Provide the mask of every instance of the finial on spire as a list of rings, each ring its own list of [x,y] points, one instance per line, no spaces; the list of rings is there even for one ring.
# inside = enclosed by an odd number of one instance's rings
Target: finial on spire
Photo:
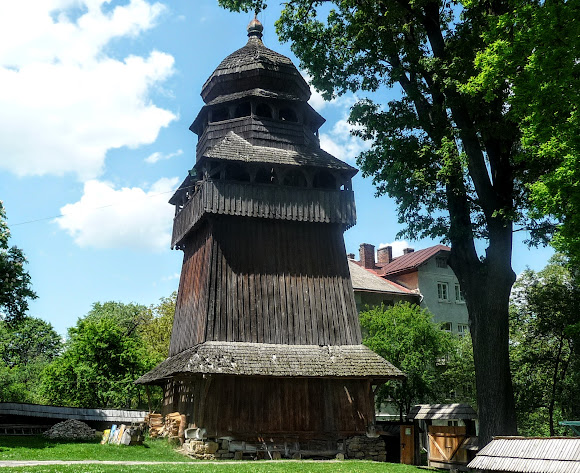
[[[259,20],[258,21],[257,16],[255,16],[255,17],[249,24],[247,28],[248,36],[249,37],[256,37],[260,40],[262,38],[263,26]]]

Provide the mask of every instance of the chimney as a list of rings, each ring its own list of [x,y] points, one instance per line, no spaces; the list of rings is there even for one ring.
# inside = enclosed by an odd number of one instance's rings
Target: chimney
[[[377,250],[377,254],[378,262],[386,264],[390,263],[393,259],[392,254],[392,246],[385,246],[387,247],[380,248]]]
[[[404,255],[414,252],[414,249],[412,248],[405,248],[403,251],[403,253]]]
[[[366,243],[362,243],[359,248],[360,261],[365,269],[375,269],[375,256],[374,245]]]
[[[347,255],[347,259],[349,259],[354,260],[355,258],[355,254],[353,253],[348,253]]]

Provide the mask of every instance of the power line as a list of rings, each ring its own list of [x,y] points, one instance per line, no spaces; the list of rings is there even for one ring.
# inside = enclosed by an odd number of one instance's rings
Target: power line
[[[8,224],[10,228],[23,225],[40,222],[41,221],[51,220],[57,218],[74,214],[77,212],[71,212],[66,214],[62,214],[30,220],[13,224],[13,223]],[[177,189],[154,194],[147,195],[142,198],[150,198],[171,193],[174,193],[178,190],[183,190],[190,189],[196,186],[187,186],[185,187],[180,187]],[[106,205],[82,210],[83,212],[88,211],[98,210],[116,206],[121,204],[118,203],[115,203]]]

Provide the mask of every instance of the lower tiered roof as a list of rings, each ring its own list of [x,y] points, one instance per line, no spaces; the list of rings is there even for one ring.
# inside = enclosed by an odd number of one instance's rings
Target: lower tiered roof
[[[390,363],[363,345],[320,346],[316,345],[293,345],[233,342],[210,341],[195,346],[167,359],[137,380],[137,384],[158,384],[176,375],[211,374],[257,376],[288,377],[328,377],[387,379],[405,378],[404,374]]]

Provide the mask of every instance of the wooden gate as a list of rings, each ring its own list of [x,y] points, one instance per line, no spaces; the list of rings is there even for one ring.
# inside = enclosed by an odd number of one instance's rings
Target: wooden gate
[[[460,448],[467,437],[465,426],[428,426],[428,454],[429,466],[445,467],[450,464],[467,464],[468,460],[466,450]]]

